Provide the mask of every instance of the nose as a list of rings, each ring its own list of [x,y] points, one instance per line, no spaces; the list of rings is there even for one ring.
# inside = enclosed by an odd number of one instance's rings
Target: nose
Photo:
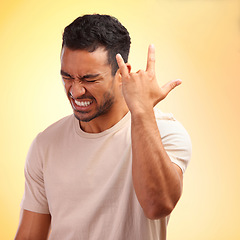
[[[71,95],[74,99],[76,99],[80,97],[86,93],[86,90],[82,83],[79,81],[73,81],[73,82],[69,91]]]

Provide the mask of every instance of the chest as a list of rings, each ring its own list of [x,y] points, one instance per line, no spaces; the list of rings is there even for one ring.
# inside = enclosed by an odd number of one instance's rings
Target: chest
[[[50,210],[59,209],[63,202],[70,204],[76,203],[86,203],[86,199],[97,199],[102,198],[103,202],[115,201],[120,195],[126,185],[126,181],[131,182],[131,140],[130,131],[124,131],[102,137],[98,139],[90,139],[76,138],[63,143],[61,141],[57,144],[50,146],[45,157],[44,178],[46,193],[49,203]]]

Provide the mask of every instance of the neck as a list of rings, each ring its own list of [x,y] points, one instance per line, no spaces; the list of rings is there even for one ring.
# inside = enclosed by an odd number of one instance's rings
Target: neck
[[[85,132],[90,133],[99,133],[104,131],[112,127],[122,119],[127,113],[129,111],[127,105],[124,103],[122,107],[118,108],[112,108],[109,113],[99,116],[92,120],[88,122],[79,121],[80,128]]]

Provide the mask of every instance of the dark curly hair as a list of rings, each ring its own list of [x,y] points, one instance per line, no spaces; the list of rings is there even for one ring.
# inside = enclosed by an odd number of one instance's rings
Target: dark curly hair
[[[62,47],[66,46],[68,48],[72,50],[79,50],[77,49],[86,50],[90,52],[95,51],[99,47],[103,47],[106,49],[108,57],[108,62],[111,66],[112,70],[112,75],[116,75],[115,74],[118,68],[116,60],[116,54],[119,53],[121,54],[125,62],[127,62],[128,58],[131,41],[129,33],[125,27],[114,17],[107,15],[94,14],[92,15],[84,15],[76,19],[69,25],[64,29]]]

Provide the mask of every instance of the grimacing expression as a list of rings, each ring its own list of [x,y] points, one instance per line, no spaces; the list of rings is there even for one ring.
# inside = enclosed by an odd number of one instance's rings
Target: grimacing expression
[[[64,46],[61,55],[61,74],[66,93],[73,109],[74,115],[79,121],[88,122],[100,116],[108,113],[113,105],[115,100],[115,93],[116,89],[115,78],[111,73],[112,70],[110,65],[107,60],[107,53],[104,48],[98,48],[93,52],[89,52],[85,50],[72,50]]]

